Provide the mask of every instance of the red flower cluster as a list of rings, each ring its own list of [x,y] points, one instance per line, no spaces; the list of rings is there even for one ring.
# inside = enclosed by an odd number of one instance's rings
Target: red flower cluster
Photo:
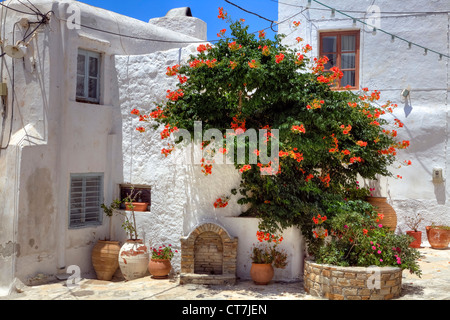
[[[295,133],[305,133],[305,129],[302,123],[300,126],[297,126],[295,125],[291,127],[291,131]]]
[[[169,137],[171,133],[178,130],[179,129],[175,126],[173,127],[172,128],[170,124],[167,124],[161,133],[160,132],[161,139],[164,139]]]
[[[242,173],[251,169],[251,165],[247,164],[248,165],[244,165],[239,171]]]
[[[266,241],[267,242],[272,242],[276,244],[280,244],[283,240],[283,237],[281,236],[276,235],[268,233],[268,232],[266,233],[262,231],[257,231],[256,236],[257,236],[257,240],[260,242]]]
[[[184,95],[183,91],[180,89],[179,89],[176,91],[167,90],[167,93],[166,98],[167,98],[173,101],[177,101],[178,99],[183,97]]]
[[[282,60],[283,62],[283,60],[285,56],[283,53],[279,53],[281,54],[275,55],[275,61],[276,63],[280,63]]]
[[[171,67],[167,67],[167,70],[166,75],[171,76],[172,76],[176,75],[179,71],[179,69],[177,68],[181,67],[177,64],[178,65],[175,65]]]
[[[238,44],[236,44],[236,41],[234,41],[230,43],[229,42],[228,46],[232,51],[237,50],[242,48],[242,45]]]
[[[211,49],[213,47],[209,44],[201,44],[197,47],[197,51],[199,52],[203,52]]]
[[[225,12],[224,11],[223,7],[219,7],[219,13],[218,18],[224,20],[227,18],[227,13]]]
[[[214,207],[217,208],[223,208],[227,206],[228,204],[229,199],[228,197],[224,197],[222,198],[217,198],[215,202],[214,203]]]

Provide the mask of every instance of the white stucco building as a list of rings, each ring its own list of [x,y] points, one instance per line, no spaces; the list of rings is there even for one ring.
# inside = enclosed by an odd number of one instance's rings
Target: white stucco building
[[[120,196],[120,185],[130,183],[151,189],[151,203],[149,212],[137,213],[139,234],[147,245],[170,244],[179,249],[181,238],[189,235],[201,225],[211,223],[223,227],[230,236],[238,239],[237,258],[237,278],[249,278],[251,245],[256,241],[257,219],[238,217],[242,210],[233,195],[227,208],[215,209],[212,204],[216,198],[239,186],[240,176],[232,165],[215,166],[211,176],[202,175],[200,166],[180,161],[182,154],[176,152],[166,158],[161,152],[160,130],[149,130],[143,134],[136,131],[137,119],[129,114],[133,108],[150,111],[156,103],[165,99],[166,91],[175,87],[175,79],[165,76],[166,68],[185,61],[206,38],[206,23],[192,16],[188,8],[180,8],[169,12],[167,16],[143,22],[75,1],[32,0],[35,7],[27,7],[15,0],[1,2],[8,7],[0,7],[1,26],[0,36],[5,54],[0,59],[1,93],[0,144],[0,295],[12,292],[16,279],[26,283],[38,274],[52,275],[65,273],[69,265],[79,266],[83,274],[92,274],[91,251],[96,241],[108,237],[109,225],[100,208],[87,206],[85,202],[89,195],[95,195],[98,201],[107,203]],[[448,149],[449,60],[429,52],[424,56],[422,50],[378,32],[374,35],[361,25],[328,10],[313,1],[310,9],[304,10],[308,0],[283,0],[279,5],[279,32],[286,34],[285,43],[295,46],[298,35],[313,47],[312,56],[321,53],[321,36],[328,36],[329,44],[346,32],[357,40],[347,54],[354,57],[348,80],[358,89],[364,87],[381,90],[382,98],[399,104],[395,115],[405,123],[402,139],[411,140],[411,146],[401,159],[412,160],[414,165],[397,170],[404,179],[382,179],[376,186],[378,192],[387,197],[398,213],[398,233],[407,230],[402,217],[418,210],[427,218],[422,227],[431,222],[450,224],[450,213],[447,205]],[[386,14],[399,11],[402,1],[377,1],[380,12],[380,28],[449,56],[449,36],[450,6],[447,0],[417,1],[408,5],[408,11],[417,14]],[[299,229],[285,230],[283,248],[288,251],[288,268],[276,271],[275,280],[300,280],[303,273],[304,243]],[[362,19],[371,1],[323,1],[328,4]],[[114,217],[112,238],[123,242],[127,237],[121,227],[122,219]],[[432,181],[433,168],[442,169],[445,181]],[[180,272],[180,255],[173,259],[174,272]],[[291,21],[301,21],[300,27],[293,30]],[[6,49],[7,45],[18,45],[15,53]],[[407,98],[402,97],[402,90],[408,88],[411,92]],[[83,218],[77,215],[82,203]],[[43,15],[32,13],[37,8]],[[423,10],[437,13],[420,14]]]
[[[0,294],[7,294],[15,290],[15,282],[32,283],[36,280],[65,274],[70,266],[78,266],[82,276],[93,276],[91,252],[96,242],[109,236],[109,221],[98,206],[121,196],[121,184],[131,184],[152,190],[150,211],[137,213],[139,235],[147,245],[170,244],[180,250],[180,239],[205,224],[219,225],[233,239],[238,239],[236,277],[249,278],[251,245],[256,242],[257,220],[240,218],[241,209],[232,198],[228,207],[216,210],[213,205],[215,199],[239,185],[240,176],[232,165],[218,166],[210,177],[204,176],[199,165],[177,161],[176,155],[166,158],[161,153],[162,145],[158,130],[141,134],[135,130],[137,121],[129,112],[134,108],[151,111],[155,103],[165,99],[167,89],[175,87],[174,79],[166,76],[166,67],[185,61],[206,38],[206,23],[192,16],[189,8],[172,9],[165,17],[152,19],[147,23],[75,1],[34,0],[33,5],[25,6],[18,0],[5,1],[2,13],[1,36],[5,53],[2,57],[1,78],[5,88],[2,103],[0,167],[0,257]],[[289,268],[276,273],[276,279],[297,280],[302,276],[303,244],[299,230],[286,230],[286,248],[289,253]],[[116,216],[113,220],[112,240],[126,241],[126,235],[121,226],[124,217]],[[180,255],[176,255],[172,263],[174,272],[180,272]]]

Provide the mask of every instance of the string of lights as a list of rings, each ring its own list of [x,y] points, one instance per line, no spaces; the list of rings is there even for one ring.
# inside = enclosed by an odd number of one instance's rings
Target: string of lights
[[[315,0],[308,0],[306,7],[311,8],[312,1],[330,10],[332,14],[338,13],[352,20],[354,25],[358,22],[372,28],[374,33],[378,32],[378,31],[388,35],[391,37],[391,41],[395,41],[396,38],[407,43],[409,48],[415,46],[423,49],[425,56],[428,52],[432,52],[438,55],[440,61],[443,57],[450,58],[450,56],[446,54],[439,52],[409,40],[384,30],[380,28],[376,28],[376,27],[360,19],[354,17],[342,11],[335,8],[322,3],[322,2]]]
[[[308,9],[315,9],[330,10],[333,14],[338,13],[353,21],[353,24],[360,23],[373,29],[373,33],[380,32],[390,36],[392,42],[396,39],[406,42],[409,49],[413,46],[423,49],[425,54],[432,52],[438,55],[440,60],[444,57],[450,58],[450,55],[439,52],[404,38],[380,28],[376,28],[375,26],[371,25],[360,18],[354,17],[346,12],[359,13],[363,11],[340,10],[325,4],[317,0],[307,0],[306,6],[302,6],[292,5],[303,8],[303,10],[291,16],[293,17]],[[192,41],[169,40],[148,38],[130,35],[124,35],[119,33],[81,24],[81,27],[101,32],[137,40],[171,43],[191,43],[216,42],[219,40],[204,40]],[[28,12],[7,6],[2,3],[0,5],[6,8],[20,13],[32,15],[37,15],[42,17],[41,23],[48,19],[47,15],[35,10],[31,7],[20,2],[26,7],[33,12]],[[273,30],[273,25],[279,25],[289,20],[290,18],[286,19],[281,22],[277,22],[250,11],[239,6],[228,0],[224,0],[225,2],[238,8],[248,13],[253,14],[271,23],[270,27],[263,29],[263,30],[271,28]],[[450,12],[444,11],[435,12],[431,11],[425,12],[403,12],[406,14],[440,14],[444,13],[447,14]],[[311,8],[312,2],[316,3],[325,8]],[[385,14],[399,14],[402,12],[382,12]],[[28,0],[26,1],[37,10],[39,10]],[[62,21],[68,21],[58,17],[56,18]]]

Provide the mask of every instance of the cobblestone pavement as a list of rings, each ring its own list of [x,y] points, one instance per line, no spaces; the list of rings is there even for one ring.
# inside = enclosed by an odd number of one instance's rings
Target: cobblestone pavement
[[[273,282],[265,286],[254,285],[252,281],[244,281],[240,280],[234,285],[198,285],[190,284],[180,285],[177,277],[159,280],[147,276],[136,280],[128,281],[113,279],[113,281],[103,281],[95,279],[82,279],[77,286],[70,288],[66,285],[66,279],[40,285],[28,286],[22,285],[18,286],[18,292],[6,297],[0,297],[0,300],[323,300],[304,293],[303,282]],[[438,250],[427,247],[423,247],[419,249],[421,257],[419,262],[423,273],[421,278],[411,274],[407,271],[403,271],[402,290],[401,296],[395,300],[450,300],[450,249]]]

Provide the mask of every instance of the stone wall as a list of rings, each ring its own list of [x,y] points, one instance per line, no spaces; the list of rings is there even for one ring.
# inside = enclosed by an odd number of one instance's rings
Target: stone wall
[[[399,296],[401,291],[402,271],[400,268],[392,267],[341,267],[322,264],[318,264],[305,260],[304,285],[305,290],[308,294],[319,297],[323,297],[332,300],[388,300]]]

